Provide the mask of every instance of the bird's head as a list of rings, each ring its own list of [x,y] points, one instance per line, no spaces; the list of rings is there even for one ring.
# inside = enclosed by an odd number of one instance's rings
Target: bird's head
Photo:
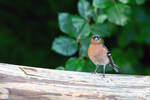
[[[97,35],[93,35],[91,41],[91,43],[98,44],[100,44],[102,40],[101,40],[99,35],[95,34]]]

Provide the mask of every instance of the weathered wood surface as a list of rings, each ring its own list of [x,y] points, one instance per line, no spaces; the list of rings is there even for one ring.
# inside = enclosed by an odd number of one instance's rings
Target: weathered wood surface
[[[30,67],[17,65],[4,64],[0,64],[0,100],[54,100],[150,100],[150,76],[138,76],[110,74],[106,74],[106,77],[104,78],[99,74],[94,74],[81,72],[63,71],[46,69]],[[19,67],[23,68],[28,74],[33,74],[31,75],[27,75],[22,71],[19,68]]]

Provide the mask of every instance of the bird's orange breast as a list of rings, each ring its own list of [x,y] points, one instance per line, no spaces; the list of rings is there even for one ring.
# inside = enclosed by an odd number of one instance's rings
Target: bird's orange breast
[[[106,48],[103,47],[103,45],[97,44],[90,44],[89,48],[88,49],[88,55],[90,59],[91,59],[94,64],[99,65],[104,65],[109,63],[109,60],[107,56],[107,52]]]

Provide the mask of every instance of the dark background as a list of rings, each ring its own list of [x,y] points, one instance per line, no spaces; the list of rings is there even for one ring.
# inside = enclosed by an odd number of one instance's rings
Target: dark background
[[[60,30],[58,26],[58,17],[57,17],[59,12],[66,12],[74,14],[77,14],[77,1],[79,0],[11,0],[0,0],[0,63],[5,63],[23,65],[34,66],[46,68],[57,68],[55,67],[64,65],[68,57],[58,54],[51,50],[52,40],[53,42],[54,38],[63,34]],[[150,53],[150,49],[148,44],[143,43],[141,46],[143,55],[140,59],[139,61],[142,64],[140,70],[144,68],[146,70],[147,68],[150,69],[150,59],[149,61]],[[105,38],[105,42],[109,47],[110,48],[114,46],[115,44],[117,35],[115,34],[108,38]],[[140,8],[144,9],[147,14],[149,14],[150,12],[150,1],[148,0],[145,4],[140,6]],[[145,72],[139,73],[142,74],[150,74],[150,70],[148,73],[143,73]],[[132,44],[133,48],[135,44]],[[150,42],[150,37],[149,40]]]

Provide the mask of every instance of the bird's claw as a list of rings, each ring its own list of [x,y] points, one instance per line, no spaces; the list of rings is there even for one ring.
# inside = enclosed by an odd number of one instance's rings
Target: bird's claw
[[[105,78],[105,74],[102,74],[102,77]]]

